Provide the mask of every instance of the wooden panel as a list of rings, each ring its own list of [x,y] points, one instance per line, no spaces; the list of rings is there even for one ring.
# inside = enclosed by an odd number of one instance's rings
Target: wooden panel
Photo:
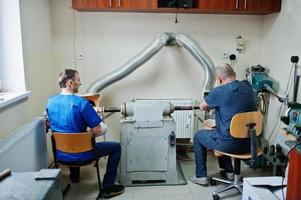
[[[301,175],[300,171],[301,161],[301,156],[299,152],[295,149],[290,153],[289,163],[288,180],[287,185],[286,200],[295,200],[300,199],[301,195]]]
[[[114,3],[113,0],[97,0],[97,4],[96,7],[93,7],[98,9],[105,8],[113,8],[114,5],[112,4]],[[91,8],[90,6],[89,8]]]
[[[245,11],[248,13],[253,14],[264,14],[280,11],[281,0],[244,0],[240,0],[243,1],[243,11]]]
[[[197,13],[220,14],[268,14],[274,12],[279,12],[281,8],[281,0],[195,0],[196,8],[184,9],[179,9],[179,12],[186,13]],[[157,0],[72,0],[72,7],[79,11],[102,11],[137,12],[142,12],[175,13],[177,9],[175,8],[157,8]]]
[[[199,0],[200,8],[201,12],[206,13],[218,13],[237,14],[268,14],[274,12],[279,12],[281,7],[281,0]]]
[[[155,0],[126,0],[126,8],[135,9],[156,9],[157,7],[157,1]]]
[[[93,150],[91,139],[93,138],[92,133],[87,132],[83,133],[60,133],[54,132],[53,134],[55,141],[56,145],[56,149],[67,153],[79,153],[88,151]]]
[[[83,94],[79,96],[85,98],[89,101],[91,101],[91,102],[94,108],[95,107],[100,107],[100,103],[102,96],[100,93],[90,93],[86,94]]]
[[[219,150],[214,150],[214,155],[218,157],[225,155],[226,155],[233,158],[244,159],[248,159],[252,158],[252,157],[251,153],[237,154],[232,154],[224,152],[218,151]],[[259,156],[263,154],[263,152],[262,148],[258,147],[256,152],[257,154],[257,156]]]
[[[239,0],[200,0],[199,5],[200,10],[203,12],[217,12],[215,13],[230,12],[228,11],[234,12],[239,10],[241,5],[239,4]]]
[[[248,133],[249,128],[246,125],[250,123],[256,123],[256,134],[257,136],[261,134],[262,130],[262,125],[263,117],[260,111],[256,111],[252,112],[248,112],[242,113],[237,114],[232,118],[230,128],[230,132],[233,137],[240,138],[248,138],[249,136],[249,131]]]
[[[98,6],[98,2],[99,4],[98,0],[72,0],[72,8],[79,10],[93,8],[97,8]]]

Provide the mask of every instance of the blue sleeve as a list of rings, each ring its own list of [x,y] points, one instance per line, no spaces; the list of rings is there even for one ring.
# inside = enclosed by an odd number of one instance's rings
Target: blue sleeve
[[[217,87],[211,90],[209,94],[205,97],[205,100],[208,105],[208,107],[209,109],[216,108],[220,106],[221,106],[224,101],[224,98],[221,86],[220,86],[218,87]]]
[[[83,103],[82,101],[81,113],[87,124],[89,128],[94,128],[102,122],[102,119],[100,117],[89,102],[85,99],[84,99]]]

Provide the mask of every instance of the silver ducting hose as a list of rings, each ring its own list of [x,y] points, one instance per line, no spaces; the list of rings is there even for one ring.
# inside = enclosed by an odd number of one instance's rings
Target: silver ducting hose
[[[155,38],[151,44],[149,45],[137,55],[130,60],[125,64],[119,68],[115,70],[109,74],[102,77],[97,80],[91,84],[87,90],[87,93],[95,93],[99,92],[110,85],[122,79],[134,71],[148,60],[153,56],[163,47],[164,47],[169,39],[168,35],[164,33],[159,33]]]
[[[182,46],[189,51],[192,55],[201,65],[204,69],[205,73],[205,79],[203,83],[203,91],[204,93],[210,91],[214,85],[215,81],[215,68],[213,62],[200,46],[191,38],[186,35],[182,34],[177,34],[176,36],[176,40],[178,44]]]
[[[134,71],[148,60],[154,55],[163,47],[166,45],[177,45],[182,46],[189,51],[192,55],[201,65],[204,69],[205,73],[205,80],[203,83],[203,93],[209,92],[209,90],[213,87],[215,78],[214,79],[215,74],[214,73],[215,69],[212,61],[209,57],[203,50],[194,40],[187,36],[183,34],[171,33],[159,33],[156,37],[151,44],[141,51],[138,55],[134,57],[121,67],[115,70],[109,74],[102,77],[97,80],[90,85],[87,90],[87,93],[95,93],[99,92],[108,86],[122,79]]]

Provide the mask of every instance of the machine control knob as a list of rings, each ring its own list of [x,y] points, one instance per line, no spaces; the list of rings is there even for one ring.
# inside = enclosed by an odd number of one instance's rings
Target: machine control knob
[[[176,136],[174,131],[173,130],[169,136],[169,143],[171,147],[175,146],[176,142]]]

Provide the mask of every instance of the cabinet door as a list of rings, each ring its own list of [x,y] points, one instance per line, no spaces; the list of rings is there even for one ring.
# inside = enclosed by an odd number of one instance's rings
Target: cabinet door
[[[114,10],[119,11],[124,11],[122,10],[129,11],[135,11],[153,9],[157,8],[157,0],[72,0],[72,7],[77,10],[82,11],[92,11],[96,10],[101,11],[107,11],[105,10],[112,11]]]
[[[266,14],[274,12],[279,12],[280,10],[281,4],[281,0],[240,0],[244,2],[242,2],[243,7],[243,11],[252,14]]]
[[[72,8],[81,11],[87,11],[100,10],[106,8],[111,8],[115,5],[114,1],[116,0],[72,0]]]
[[[97,8],[98,6],[98,0],[72,0],[72,8],[78,10],[84,10],[88,9]]]
[[[126,8],[133,9],[153,9],[157,8],[157,0],[126,0]]]
[[[281,0],[199,0],[199,7],[202,13],[219,13],[238,14],[268,14],[274,12],[279,12],[281,7]]]
[[[215,13],[221,13],[226,12],[224,13],[230,12],[232,13],[240,10],[241,4],[240,5],[240,0],[199,0],[199,7],[202,12]]]

